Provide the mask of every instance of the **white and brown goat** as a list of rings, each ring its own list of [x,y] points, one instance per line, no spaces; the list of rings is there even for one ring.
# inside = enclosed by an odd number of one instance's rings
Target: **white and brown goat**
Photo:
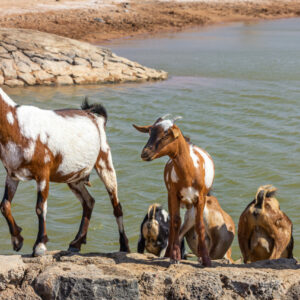
[[[140,132],[148,133],[150,137],[142,152],[141,156],[144,161],[150,161],[160,157],[168,155],[170,159],[165,167],[164,174],[164,178],[168,193],[168,208],[170,216],[170,230],[168,246],[166,253],[167,257],[176,262],[181,259],[180,248],[179,233],[181,225],[180,210],[180,205],[190,209],[194,206],[196,215],[195,228],[199,237],[198,241],[197,256],[202,258],[202,262],[204,266],[210,266],[211,263],[205,243],[205,229],[203,217],[203,213],[206,197],[212,186],[214,177],[214,164],[212,159],[208,153],[202,149],[188,142],[185,138],[176,124],[174,124],[175,119],[171,120],[163,118],[156,119],[154,125],[142,126],[132,125]]]
[[[233,241],[235,233],[235,226],[233,221],[229,214],[226,213],[221,207],[216,197],[212,196],[207,196],[204,211],[205,237],[205,242],[211,259],[220,259],[224,257],[233,263],[231,256],[231,249],[230,247]],[[194,206],[192,208],[186,211],[184,222],[181,228],[179,238],[180,242],[184,238],[186,239],[187,243],[194,254],[197,255],[198,237],[194,227],[195,221],[195,215]],[[191,222],[193,227],[190,230]]]
[[[47,201],[49,189],[49,181],[53,182],[66,183],[82,204],[83,210],[82,218],[78,233],[69,246],[69,251],[80,251],[81,244],[86,242],[86,236],[95,200],[91,196],[85,186],[88,182],[88,178],[93,167],[104,183],[110,198],[119,229],[121,251],[129,251],[128,242],[123,226],[122,209],[118,199],[116,174],[113,165],[110,148],[107,142],[105,130],[107,116],[105,108],[98,104],[89,105],[87,101],[83,102],[82,109],[46,110],[32,106],[17,105],[0,87],[0,157],[7,172],[4,195],[0,207],[9,227],[14,250],[19,251],[24,243],[21,234],[21,229],[16,223],[11,212],[11,203],[16,192],[19,181],[32,180],[37,181],[37,196],[36,211],[39,223],[39,228],[36,241],[33,248],[33,255],[43,255],[46,250],[47,237],[46,226]]]
[[[271,185],[266,185],[258,188],[255,199],[248,205],[240,217],[238,227],[238,240],[245,264],[248,263],[266,259],[277,259],[282,257],[287,258],[292,258],[293,244],[292,227],[292,223],[285,213],[280,210],[279,202],[274,196],[277,189]]]

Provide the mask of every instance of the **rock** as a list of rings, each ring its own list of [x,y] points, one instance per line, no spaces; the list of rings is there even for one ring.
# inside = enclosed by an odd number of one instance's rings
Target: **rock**
[[[23,80],[27,85],[34,85],[36,84],[36,80],[34,76],[29,73],[25,73],[19,72],[18,74],[18,78]]]
[[[4,80],[0,81],[0,85],[20,85],[24,84],[29,85],[37,84],[41,85],[58,84],[79,84],[133,81],[160,80],[167,78],[167,73],[163,71],[159,71],[139,65],[139,64],[113,54],[109,49],[99,47],[86,43],[62,37],[52,34],[44,33],[27,29],[0,28],[0,70],[2,70]],[[18,81],[17,77],[23,79]]]
[[[17,77],[16,67],[14,61],[11,59],[4,59],[0,60],[0,68],[2,69],[5,79],[12,79]]]
[[[139,299],[139,291],[137,279],[131,276],[108,275],[105,274],[102,269],[92,264],[85,266],[71,266],[67,263],[62,263],[58,266],[50,267],[38,276],[34,287],[37,294],[44,299],[115,299]]]
[[[177,265],[170,264],[168,259],[157,258],[152,255],[145,255],[134,253],[127,254],[123,252],[113,253],[70,254],[69,252],[60,252],[56,251],[42,257],[0,256],[0,299],[118,299],[236,299],[260,299],[264,300],[271,299],[300,299],[300,265],[295,260],[287,259],[282,259],[270,261],[262,261],[248,265],[240,264],[225,264],[223,260],[213,261],[212,268],[203,268],[195,261],[183,261]]]
[[[10,87],[19,87],[24,86],[24,82],[20,80],[16,79],[8,79],[10,80],[5,80],[4,84]]]
[[[40,71],[36,71],[35,70],[34,75],[37,81],[37,83],[42,84],[48,81],[53,78],[53,75],[52,75],[48,73],[43,70],[38,70]]]
[[[26,271],[27,267],[23,261],[20,255],[13,255],[11,256],[0,256],[0,291],[3,290],[10,284],[19,285],[22,280]]]
[[[73,84],[73,80],[70,76],[66,75],[62,76],[58,76],[56,79],[56,83],[59,85],[69,85]]]

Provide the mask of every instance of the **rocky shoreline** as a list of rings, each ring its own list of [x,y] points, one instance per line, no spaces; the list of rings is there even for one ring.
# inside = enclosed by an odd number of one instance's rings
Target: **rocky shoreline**
[[[55,35],[32,30],[24,29],[0,28],[0,86],[5,85],[10,87],[30,85],[61,85],[84,84],[129,82],[134,82],[154,80],[161,80],[167,78],[167,73],[148,68],[124,58],[119,57],[106,48],[96,46],[86,43]]]
[[[225,260],[213,261],[213,268],[203,268],[195,261],[183,261],[177,265],[171,265],[167,259],[160,259],[150,255],[118,253],[102,253],[78,254],[74,255],[67,252],[52,252],[45,256],[33,258],[29,256],[14,255],[10,256],[0,256],[0,299],[153,299],[281,299],[290,300],[300,298],[300,266],[295,259],[282,259],[270,261],[261,261],[247,265],[241,264],[228,264]]]

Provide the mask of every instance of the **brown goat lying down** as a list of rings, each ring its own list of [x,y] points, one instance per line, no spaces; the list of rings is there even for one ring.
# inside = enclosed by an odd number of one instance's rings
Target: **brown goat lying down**
[[[206,196],[206,203],[204,209],[205,237],[205,242],[211,259],[220,259],[224,257],[228,259],[231,262],[233,262],[231,255],[231,249],[230,247],[233,241],[235,233],[235,226],[233,221],[229,214],[226,213],[221,207],[216,197],[212,196]],[[185,217],[184,223],[181,229],[180,238],[181,241],[183,233],[190,248],[194,254],[197,254],[197,249],[198,241],[196,232],[194,227],[184,234],[184,230],[187,217],[188,218],[192,219],[187,222],[191,222],[195,215],[193,207],[191,210],[187,210]]]
[[[246,208],[240,217],[238,228],[238,238],[240,247],[243,257],[245,263],[248,263],[266,259],[290,258],[294,257],[292,253],[293,249],[292,222],[280,209],[279,202],[274,196],[277,189],[270,185],[266,185],[259,187],[255,198]]]

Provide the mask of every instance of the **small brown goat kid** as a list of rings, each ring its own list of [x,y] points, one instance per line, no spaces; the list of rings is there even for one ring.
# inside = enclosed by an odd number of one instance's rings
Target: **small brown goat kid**
[[[180,205],[189,208],[195,207],[195,229],[198,235],[198,239],[197,256],[202,258],[202,262],[204,266],[210,266],[211,263],[205,243],[205,229],[203,217],[206,196],[212,187],[214,176],[214,167],[213,160],[207,152],[196,146],[188,142],[182,134],[180,130],[174,122],[177,119],[169,120],[163,117],[156,120],[155,124],[147,126],[140,126],[132,125],[139,131],[145,133],[149,133],[150,137],[142,152],[141,156],[143,160],[148,161],[167,155],[171,158],[165,166],[164,177],[165,182],[168,192],[168,206],[170,217],[170,229],[168,246],[166,252],[166,256],[171,258],[174,262],[178,262],[181,258],[179,236],[179,232],[181,224],[180,211]]]
[[[11,212],[11,203],[20,181],[35,180],[37,184],[37,192],[36,213],[38,217],[39,227],[37,238],[33,248],[33,255],[43,255],[46,250],[47,237],[46,228],[47,201],[49,190],[49,182],[66,183],[81,203],[83,211],[82,218],[78,233],[69,246],[70,251],[80,251],[81,245],[86,243],[86,238],[89,224],[95,201],[84,185],[89,183],[89,175],[94,167],[104,184],[109,195],[113,208],[115,218],[119,228],[120,251],[129,251],[128,243],[123,224],[123,215],[117,192],[117,179],[112,160],[110,148],[107,142],[105,130],[106,126],[107,116],[105,108],[99,104],[89,105],[87,101],[83,103],[82,109],[46,110],[26,105],[17,105],[0,87],[0,156],[7,173],[4,196],[0,206],[2,213],[8,224],[14,251],[19,251],[23,244],[22,230],[16,223]]]
[[[293,245],[292,226],[291,220],[280,209],[278,201],[274,196],[277,189],[271,185],[266,185],[258,188],[258,189],[255,199],[249,204],[240,217],[238,228],[238,238],[240,247],[243,257],[245,263],[255,262],[259,260],[285,258],[292,258]]]

